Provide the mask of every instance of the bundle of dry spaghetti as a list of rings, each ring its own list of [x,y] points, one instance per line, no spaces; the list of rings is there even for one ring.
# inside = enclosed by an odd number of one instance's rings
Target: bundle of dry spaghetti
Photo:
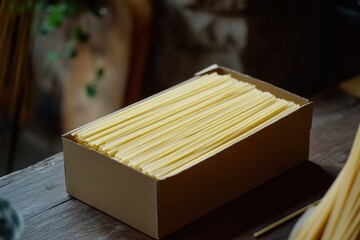
[[[353,239],[355,240],[360,238],[360,126],[359,126],[356,137],[353,144],[352,149],[348,158],[347,162],[333,184],[310,217],[302,224],[292,237],[293,240],[312,239],[334,240],[343,239],[349,240]]]
[[[0,20],[1,24],[0,31],[0,106],[1,111],[0,115],[5,114],[13,118],[17,111],[20,111],[21,118],[23,119],[27,117],[30,106],[29,106],[31,95],[31,87],[32,83],[31,74],[31,70],[32,30],[32,18],[34,11],[34,0],[5,0],[0,2]]]
[[[277,98],[271,94],[256,89],[254,85],[234,79],[229,75],[220,75],[215,73],[205,75],[147,99],[137,104],[88,125],[72,133],[75,140],[81,144],[98,151],[122,163],[157,179],[162,179],[176,174],[200,162],[276,120],[298,109],[299,105],[292,102]]]

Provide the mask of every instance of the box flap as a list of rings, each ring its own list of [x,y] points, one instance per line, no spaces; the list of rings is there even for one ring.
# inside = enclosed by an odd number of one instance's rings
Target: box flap
[[[213,64],[209,66],[204,69],[201,70],[195,73],[194,75],[197,76],[203,75],[209,72],[211,72],[215,70],[220,68],[219,65],[215,64]]]

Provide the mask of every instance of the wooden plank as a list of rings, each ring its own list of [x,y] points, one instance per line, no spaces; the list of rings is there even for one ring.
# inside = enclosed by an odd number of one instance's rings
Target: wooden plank
[[[33,217],[29,218],[25,221],[25,231],[23,234],[23,239],[136,239],[152,239],[139,232],[134,230],[126,225],[103,213],[75,199],[73,199],[39,214]]]
[[[322,168],[310,162],[306,162],[277,177],[229,203],[210,213],[191,224],[179,230],[170,237],[177,239],[231,239],[235,238],[240,239],[255,239],[252,235],[257,231],[279,219],[312,202],[316,199],[320,198],[331,183],[332,179]],[[284,239],[290,231],[292,227],[293,222],[288,224],[265,236],[260,239]]]
[[[173,239],[222,239],[226,238],[243,239],[254,239],[253,233],[321,197],[334,179],[329,173],[335,174],[339,171],[347,157],[358,125],[360,121],[360,102],[343,94],[337,88],[326,93],[318,95],[313,99],[315,103],[314,121],[311,138],[310,157],[311,162],[306,162],[210,213],[169,236]],[[20,210],[25,217],[25,226],[24,239],[152,239],[111,217],[75,199],[71,199],[65,192],[62,154],[61,153],[24,170],[11,174],[0,179],[0,195],[10,200],[16,208]],[[260,239],[286,239],[295,221],[294,220]]]
[[[222,237],[228,238],[237,236],[243,239],[253,239],[252,235],[256,228],[260,228],[277,218],[279,218],[308,203],[319,197],[329,185],[331,180],[321,168],[311,162],[307,162],[276,178],[243,196],[210,213],[191,224],[173,234],[170,238],[181,239],[195,238],[198,239],[219,239]],[[151,239],[137,231],[89,206],[74,199],[72,199],[26,220],[26,229],[24,233],[24,239],[72,239],[74,235],[76,239],[81,239],[91,235],[92,238],[109,239],[119,239],[120,235],[124,239]],[[272,233],[270,240],[283,236],[284,228],[282,231]],[[290,231],[292,224],[287,227],[287,233]],[[284,198],[284,191],[290,196]],[[316,184],[312,183],[316,180]]]
[[[310,160],[320,165],[330,173],[336,175],[342,168],[349,154],[355,135],[355,134],[360,122],[360,100],[356,98],[352,98],[345,94],[340,89],[336,88],[319,95],[313,99],[315,107],[313,126],[311,133],[310,152]]]
[[[59,153],[47,159],[25,169],[0,178],[0,196],[10,201],[14,208],[18,210],[21,215],[26,219],[49,209],[70,199],[65,189],[64,176],[63,154]]]

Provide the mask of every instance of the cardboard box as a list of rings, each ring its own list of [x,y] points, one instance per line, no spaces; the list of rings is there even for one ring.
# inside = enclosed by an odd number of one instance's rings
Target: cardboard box
[[[270,92],[280,98],[290,100],[300,105],[300,109],[264,128],[198,164],[174,176],[161,180],[154,179],[122,164],[98,152],[82,146],[72,140],[70,132],[62,136],[63,142],[65,166],[66,186],[67,192],[74,197],[155,238],[161,238],[167,235],[216,208],[280,174],[303,161],[308,159],[309,139],[312,117],[312,102],[269,84],[226,68],[214,65],[194,75],[196,76],[215,71],[221,74],[230,74],[235,78],[256,85],[258,89]]]

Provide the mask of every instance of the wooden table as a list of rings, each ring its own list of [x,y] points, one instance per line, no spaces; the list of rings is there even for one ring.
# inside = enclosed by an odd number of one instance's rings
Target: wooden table
[[[310,160],[300,165],[210,213],[172,234],[168,239],[255,239],[251,234],[304,206],[320,198],[329,186],[347,159],[360,119],[360,101],[347,96],[338,89],[332,89],[313,98],[315,105],[313,125],[311,135]],[[14,207],[22,214],[25,224],[23,239],[150,239],[149,237],[105,214],[71,197],[65,192],[64,177],[63,154],[59,153],[26,169],[5,176],[0,179],[0,196],[10,200]],[[262,239],[286,239],[295,221],[295,219],[261,238]]]

